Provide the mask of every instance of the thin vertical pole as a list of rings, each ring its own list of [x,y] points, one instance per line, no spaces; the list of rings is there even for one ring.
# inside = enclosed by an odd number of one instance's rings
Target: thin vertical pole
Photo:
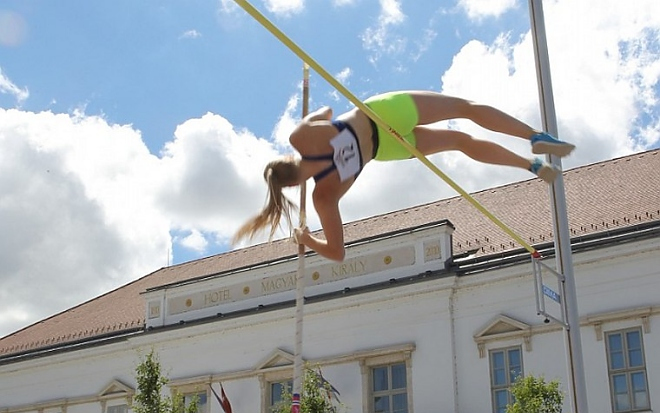
[[[588,413],[586,386],[580,331],[579,316],[575,280],[573,268],[569,229],[563,177],[559,175],[550,188],[556,257],[557,271],[564,275],[562,298],[566,312],[566,352],[569,373],[572,411],[576,413]],[[538,84],[544,129],[553,135],[558,137],[558,130],[554,104],[545,26],[542,4],[542,0],[529,0],[530,15],[536,62]],[[548,155],[548,161],[561,168],[561,159],[557,157]]]
[[[293,394],[291,410],[292,413],[299,413],[302,392],[303,370],[303,360],[302,356],[303,340],[303,318],[304,298],[305,248],[304,244],[298,244],[298,267],[296,279],[296,307],[295,318],[296,322],[295,337],[294,360],[294,373]],[[309,94],[309,65],[304,62],[303,69],[303,79],[302,114],[303,119],[308,114]],[[303,229],[306,225],[306,182],[300,183],[300,218],[299,227]]]

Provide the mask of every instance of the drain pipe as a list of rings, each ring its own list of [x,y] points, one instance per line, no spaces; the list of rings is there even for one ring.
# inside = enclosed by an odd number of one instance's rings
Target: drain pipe
[[[454,275],[454,282],[451,288],[451,293],[450,293],[448,306],[450,318],[451,355],[452,357],[452,374],[454,401],[454,412],[459,413],[459,395],[457,363],[457,351],[455,327],[455,309],[456,293],[458,286],[458,276]]]

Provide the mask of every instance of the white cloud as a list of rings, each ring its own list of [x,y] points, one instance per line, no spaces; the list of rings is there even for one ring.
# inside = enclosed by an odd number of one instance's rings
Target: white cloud
[[[17,86],[6,76],[4,74],[0,66],[0,93],[12,95],[16,99],[19,106],[29,97],[29,93],[28,88],[22,89]]]
[[[202,34],[196,30],[192,29],[192,30],[185,31],[185,32],[181,34],[179,38],[182,39],[194,39],[198,38],[202,36]]]
[[[5,236],[0,237],[0,300],[1,304],[0,332],[8,332],[23,325],[28,320],[35,320],[50,315],[124,283],[166,264],[164,258],[169,245],[168,220],[154,206],[152,188],[158,185],[159,173],[155,158],[149,154],[136,131],[127,126],[109,125],[100,118],[48,113],[37,113],[0,109],[0,229]]]
[[[261,207],[265,194],[262,173],[263,165],[278,154],[272,144],[244,130],[237,131],[225,118],[211,114],[186,121],[176,129],[174,140],[166,145],[161,159],[150,154],[137,131],[130,126],[108,124],[104,119],[79,113],[70,114],[37,113],[0,109],[0,230],[4,235],[0,240],[0,335],[13,331],[25,324],[56,313],[168,264],[171,247],[170,230],[188,235],[173,241],[198,252],[207,249],[209,241],[226,242],[240,224]]]
[[[332,0],[332,4],[337,7],[341,7],[355,4],[358,1],[356,0]]]
[[[660,112],[658,108],[660,49],[660,14],[650,11],[656,1],[637,2],[635,8],[616,0],[603,3],[562,1],[549,3],[545,11],[555,99],[561,137],[579,145],[575,153],[563,161],[564,168],[600,161],[656,146],[660,143]],[[451,67],[442,75],[443,92],[493,105],[536,127],[541,127],[533,51],[530,33],[513,41],[505,33],[489,45],[476,40],[469,41],[454,58]],[[448,186],[415,160],[395,163],[370,163],[341,203],[344,220],[352,220],[438,199],[456,194]],[[446,174],[469,192],[532,177],[527,171],[478,163],[457,152],[448,152],[430,157]],[[525,156],[532,156],[527,142],[487,131],[467,121],[453,121],[448,124],[481,138],[493,140]]]
[[[437,31],[427,28],[423,33],[420,39],[415,42],[416,48],[411,57],[415,62],[429,50],[437,36]]]
[[[336,80],[343,85],[347,87],[350,85],[348,81],[353,74],[352,68],[346,67],[334,76]],[[329,97],[336,102],[340,100],[342,96],[336,89],[332,89],[329,93]]]
[[[300,13],[304,10],[305,0],[263,0],[264,6],[269,12],[280,16],[287,17]],[[219,12],[222,17],[222,15],[234,17],[236,11],[241,9],[241,6],[237,4],[234,0],[220,0]],[[231,20],[222,19],[224,25],[231,24]]]
[[[516,0],[459,0],[458,5],[461,8],[465,11],[470,19],[480,20],[486,17],[498,17],[510,9],[517,6]]]
[[[657,144],[659,113],[657,109],[660,56],[657,52],[660,48],[660,19],[639,12],[631,13],[628,6],[614,0],[595,8],[588,4],[568,2],[551,2],[545,11],[547,33],[556,110],[559,121],[559,132],[562,137],[579,145],[574,155],[565,160],[564,167],[593,162],[627,154]],[[539,114],[533,51],[531,34],[527,34],[515,44],[506,37],[501,37],[490,46],[477,41],[468,42],[454,58],[452,66],[443,76],[443,92],[495,105],[521,118],[535,127],[541,127]],[[462,129],[483,136],[483,131],[468,123],[458,123]],[[519,143],[512,143],[517,150],[527,150]]]
[[[353,73],[353,72],[350,67],[347,67],[343,69],[334,77],[341,83],[345,85],[346,83]]]
[[[205,252],[208,242],[204,236],[200,231],[196,229],[192,229],[189,234],[180,241],[181,245],[187,248],[195,251],[199,253]]]
[[[273,134],[274,142],[282,149],[288,152],[292,151],[291,147],[289,143],[289,138],[291,133],[300,120],[300,114],[298,112],[299,105],[298,104],[300,99],[298,94],[294,94],[289,99],[284,112],[274,127]]]
[[[163,173],[166,184],[159,188],[157,196],[160,207],[172,221],[173,228],[185,231],[196,229],[212,235],[218,240],[225,241],[232,236],[239,224],[258,211],[265,196],[262,171],[265,163],[279,154],[272,144],[264,139],[256,137],[247,130],[235,130],[228,120],[218,115],[208,113],[200,118],[188,120],[177,127],[174,140],[166,145],[162,155]]]
[[[399,0],[379,0],[382,9],[379,17],[379,21],[385,25],[401,23],[405,18],[405,16],[401,10],[401,4]]]
[[[652,11],[657,4],[653,1],[639,1],[634,8],[616,1],[603,1],[596,8],[567,2],[550,4],[545,11],[549,45],[558,112],[564,123],[571,121],[586,128],[582,131],[564,131],[575,136],[575,140],[590,146],[590,150],[584,152],[585,160],[598,160],[620,155],[644,148],[638,141],[640,135],[653,136],[640,130],[641,125],[657,125],[660,118],[658,106],[660,71],[660,16]]]
[[[405,50],[406,42],[406,38],[390,33],[392,27],[399,25],[407,18],[401,9],[401,4],[399,0],[379,0],[381,9],[375,26],[368,27],[361,36],[362,40],[363,46],[370,54],[369,60],[373,63],[376,63],[382,55],[395,55]]]
[[[299,13],[303,10],[304,6],[304,0],[264,0],[265,6],[268,11],[278,15],[282,15],[287,16]]]
[[[241,9],[239,5],[233,0],[220,0],[219,11],[222,14],[234,14],[236,11]]]

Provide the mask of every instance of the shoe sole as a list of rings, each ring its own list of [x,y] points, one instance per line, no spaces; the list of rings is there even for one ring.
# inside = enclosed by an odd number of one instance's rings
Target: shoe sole
[[[574,145],[566,143],[558,144],[548,142],[541,141],[535,142],[532,146],[532,153],[537,154],[549,154],[554,155],[559,157],[563,157],[568,155],[575,149]]]
[[[560,171],[558,169],[545,165],[539,169],[537,176],[543,180],[548,183],[552,183],[556,179],[559,174]]]

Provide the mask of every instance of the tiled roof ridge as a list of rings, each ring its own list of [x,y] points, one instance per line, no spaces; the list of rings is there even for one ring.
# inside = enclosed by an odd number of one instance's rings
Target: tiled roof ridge
[[[17,335],[26,330],[55,318],[65,313],[71,312],[88,304],[103,298],[119,290],[124,289],[141,281],[162,270],[164,268],[160,268],[134,280],[128,282],[106,292],[82,302],[74,306],[53,314],[45,318],[28,325],[3,337],[0,337],[0,342],[5,339]],[[0,354],[3,354],[3,350],[0,346]],[[77,332],[72,334],[77,334],[81,332]],[[133,324],[133,320],[130,324]],[[141,320],[143,323],[144,319]]]
[[[289,258],[288,239],[283,238],[221,253],[161,268],[66,310],[34,323],[0,339],[0,355],[28,352],[37,348],[54,346],[59,344],[76,342],[102,335],[143,327],[145,319],[144,309],[139,298],[140,293],[154,286],[224,273],[231,269],[238,269]],[[446,208],[451,204],[465,201],[461,195],[455,196],[346,223],[345,228],[352,231],[352,239],[346,241],[355,241],[376,231],[386,232],[398,226],[403,229],[425,222],[448,217],[442,214],[463,211],[456,206]],[[621,210],[614,207],[608,208],[601,214],[591,212],[581,215],[569,227],[572,236],[579,236],[619,227],[624,227],[659,219],[660,210],[644,211],[656,201],[652,193],[652,202],[641,203],[638,208]],[[488,254],[512,249],[515,245],[507,238],[486,228],[485,238],[482,225],[470,222],[481,218],[471,214],[451,215],[460,221],[458,226],[468,228],[467,232],[458,232],[454,238],[455,254],[476,249]],[[470,194],[474,197],[498,201],[509,198],[502,193],[511,193],[514,197],[522,191],[540,191],[542,186],[537,177],[480,190]],[[591,180],[586,180],[579,174],[597,167],[615,167],[621,162],[660,154],[660,149],[653,149],[569,169],[563,172],[567,182],[591,185]],[[552,232],[537,224],[522,227],[526,238],[532,243],[552,241]],[[95,316],[109,298],[122,300],[122,312],[115,311],[113,318]],[[638,175],[646,173],[644,164],[636,163],[636,169],[631,176],[637,183],[644,180]],[[599,174],[592,172],[594,178],[599,178]],[[425,208],[429,210],[431,215],[424,213]],[[605,191],[595,190],[596,195]],[[618,173],[615,168],[611,173]]]
[[[4,348],[0,348],[0,355],[5,354],[10,354],[28,351],[33,349],[51,346],[61,343],[71,343],[94,336],[120,331],[124,331],[138,328],[142,329],[144,325],[144,318],[137,320],[133,320],[129,322],[122,322],[95,328],[80,330],[43,339],[29,341],[17,344]],[[27,327],[47,321],[50,317]],[[25,329],[21,329],[13,334],[6,336],[7,338]],[[92,301],[100,298],[103,296],[99,296],[88,301]],[[63,312],[70,311],[70,309]]]

